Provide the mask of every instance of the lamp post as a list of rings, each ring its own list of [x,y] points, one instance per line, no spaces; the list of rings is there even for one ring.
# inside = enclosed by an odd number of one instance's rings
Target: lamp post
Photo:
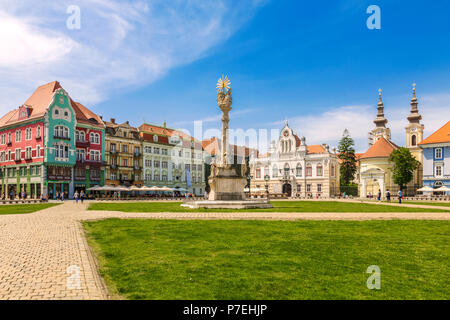
[[[269,199],[269,190],[268,181],[270,180],[270,176],[269,175],[265,175],[264,178],[265,182],[266,182],[265,186],[266,190],[266,195],[268,201]]]
[[[251,181],[253,178],[253,177],[250,173],[249,175],[248,173],[247,178],[249,189],[249,198],[251,198]]]

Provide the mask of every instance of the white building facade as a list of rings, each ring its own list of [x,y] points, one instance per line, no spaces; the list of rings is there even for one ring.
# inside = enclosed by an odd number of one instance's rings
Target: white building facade
[[[328,145],[307,145],[305,137],[299,138],[288,125],[287,120],[281,131],[278,142],[273,141],[267,154],[257,157],[250,157],[250,171],[251,177],[250,192],[252,196],[260,194],[264,195],[267,185],[269,193],[273,196],[284,195],[284,196],[300,198],[327,198],[339,194],[339,166],[337,154],[334,150],[330,151]]]

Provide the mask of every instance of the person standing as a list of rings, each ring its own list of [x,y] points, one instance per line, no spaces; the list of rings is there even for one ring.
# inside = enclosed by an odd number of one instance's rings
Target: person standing
[[[379,201],[381,201],[381,191],[379,188],[377,199]]]
[[[391,202],[390,201],[390,192],[388,188],[386,192],[386,197],[387,201]]]
[[[74,196],[75,202],[78,203],[79,195],[78,191],[75,191]]]
[[[65,198],[64,192],[61,192],[60,196],[60,200],[63,201],[64,201],[64,196]]]
[[[399,190],[398,195],[399,204],[403,203],[402,202],[402,192],[403,191]]]
[[[81,190],[80,194],[80,198],[82,204],[83,203],[85,195],[83,190]]]

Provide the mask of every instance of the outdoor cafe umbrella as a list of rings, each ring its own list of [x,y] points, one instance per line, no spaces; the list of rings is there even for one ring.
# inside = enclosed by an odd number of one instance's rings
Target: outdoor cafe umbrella
[[[129,191],[143,191],[145,190],[141,190],[143,189],[136,186],[133,185],[133,187],[132,185],[129,189]]]
[[[417,189],[417,191],[422,192],[432,192],[436,190],[434,189],[433,188],[428,186],[425,186],[419,189]]]
[[[160,191],[171,191],[169,192],[175,191],[173,189],[166,186],[162,186],[164,187],[160,188]]]
[[[450,188],[449,188],[445,186],[443,186],[439,187],[440,188],[434,190],[434,191],[439,192],[450,192]]]
[[[98,191],[102,190],[100,186],[96,185],[87,189],[89,191]]]

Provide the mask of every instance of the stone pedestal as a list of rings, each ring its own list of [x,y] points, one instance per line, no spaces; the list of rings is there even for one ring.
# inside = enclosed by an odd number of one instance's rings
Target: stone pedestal
[[[217,200],[222,201],[234,201],[245,200],[245,196],[244,189],[247,182],[245,178],[237,174],[235,169],[230,167],[215,167],[215,171],[208,181],[211,189],[209,196],[209,200],[213,201]]]

